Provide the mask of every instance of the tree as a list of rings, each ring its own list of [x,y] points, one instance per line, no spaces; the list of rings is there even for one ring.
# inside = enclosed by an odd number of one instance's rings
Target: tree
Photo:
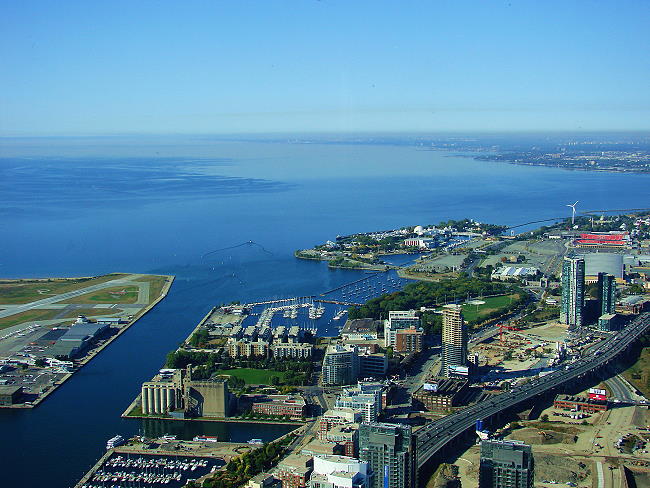
[[[544,422],[548,422],[549,418],[547,414],[543,414],[540,418],[541,421]]]
[[[631,295],[636,294],[643,294],[645,291],[642,285],[638,284],[635,283],[628,287],[627,292],[627,293]]]

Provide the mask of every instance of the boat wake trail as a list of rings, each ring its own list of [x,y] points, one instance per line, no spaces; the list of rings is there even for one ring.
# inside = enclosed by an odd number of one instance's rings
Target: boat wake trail
[[[233,280],[237,281],[241,285],[246,285],[246,282],[242,280],[239,276],[234,273],[228,273],[224,275],[214,279],[206,280],[185,280],[177,279],[179,284],[184,281],[187,286],[185,286],[177,291],[176,294],[180,294],[193,291],[198,288],[204,288],[208,286],[220,283],[223,283],[229,280]],[[194,281],[196,283],[189,284]]]
[[[273,253],[262,246],[262,245],[251,240],[236,245],[218,249],[207,252],[202,255],[200,259],[204,259],[209,256],[217,253],[246,246],[256,246],[260,248],[264,252],[270,255],[273,255]]]

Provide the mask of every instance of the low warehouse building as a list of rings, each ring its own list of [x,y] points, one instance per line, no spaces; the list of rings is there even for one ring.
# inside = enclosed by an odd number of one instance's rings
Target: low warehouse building
[[[588,398],[569,395],[557,395],[554,401],[554,407],[560,409],[577,411],[589,413],[593,413],[607,411],[608,407],[607,401],[596,400]]]
[[[441,410],[446,410],[458,405],[460,400],[467,391],[469,384],[468,380],[462,379],[454,379],[442,377],[431,378],[419,389],[412,395],[413,405],[417,408],[422,408],[430,411]]]
[[[20,386],[0,386],[0,405],[5,406],[13,405],[18,403],[22,396],[23,388]]]

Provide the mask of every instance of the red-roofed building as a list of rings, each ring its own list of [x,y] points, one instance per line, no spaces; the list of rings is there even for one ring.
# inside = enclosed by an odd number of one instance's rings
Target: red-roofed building
[[[574,242],[575,245],[581,247],[607,247],[620,248],[626,246],[629,242],[629,233],[625,232],[612,232],[608,233],[581,233],[578,238]]]

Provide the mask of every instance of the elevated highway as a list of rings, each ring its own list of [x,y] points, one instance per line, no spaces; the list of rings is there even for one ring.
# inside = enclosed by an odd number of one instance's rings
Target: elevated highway
[[[435,455],[442,454],[445,447],[468,431],[473,430],[477,419],[484,420],[559,388],[573,381],[586,376],[612,361],[650,328],[650,313],[644,313],[635,319],[621,331],[601,341],[591,355],[567,365],[562,369],[531,381],[508,392],[498,395],[491,399],[469,407],[424,426],[416,432],[416,449],[417,469],[422,469]]]

